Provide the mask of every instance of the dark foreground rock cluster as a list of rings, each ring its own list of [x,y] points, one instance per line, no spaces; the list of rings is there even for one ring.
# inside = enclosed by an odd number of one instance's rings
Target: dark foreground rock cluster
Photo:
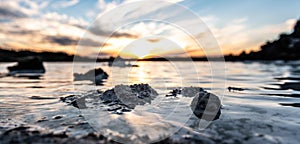
[[[120,142],[117,142],[97,132],[90,132],[84,135],[78,136],[76,137],[72,136],[65,132],[59,133],[55,133],[45,130],[38,129],[34,127],[26,126],[22,126],[14,128],[13,128],[4,132],[4,133],[0,134],[0,143],[3,144],[22,144],[26,143],[31,144],[45,144],[43,143],[52,144],[72,144],[76,143],[81,144],[81,143],[88,144],[120,144]],[[177,138],[170,137],[160,141],[152,143],[155,144],[164,144],[169,143],[167,144],[198,143],[206,143],[210,144],[214,143],[213,141],[200,134],[189,134],[187,137],[186,135],[180,136],[180,132],[173,134]],[[184,132],[185,129],[180,130]]]
[[[51,132],[40,130],[33,127],[25,126],[21,126],[9,130],[0,135],[0,141],[2,144],[23,143],[34,143],[38,144],[45,143],[53,144],[62,143],[68,144],[81,143],[89,144],[100,143],[118,143],[113,141],[112,141],[100,134],[96,133],[90,133],[87,135],[82,136],[77,138],[69,136],[67,133],[58,133],[58,134]]]
[[[108,106],[107,111],[116,114],[122,114],[125,112],[129,112],[134,109],[138,105],[151,104],[151,101],[155,99],[158,95],[158,94],[152,87],[147,84],[135,84],[133,85],[118,85],[111,89],[99,93],[99,92],[87,95],[88,96],[79,97],[74,95],[66,97],[61,98],[62,101],[74,106],[75,107],[83,109],[86,108],[85,99],[88,97],[98,97],[104,105]],[[193,98],[193,99],[190,105],[192,111],[194,115],[201,119],[207,120],[208,121],[212,121],[218,119],[221,113],[221,102],[218,96],[215,95],[206,91],[202,88],[196,87],[184,87],[186,88],[172,90],[169,94],[165,95],[168,97],[172,96],[176,97],[178,96],[189,97]]]

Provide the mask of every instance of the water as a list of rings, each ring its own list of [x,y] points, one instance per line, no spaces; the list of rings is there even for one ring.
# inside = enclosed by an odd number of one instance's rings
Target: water
[[[136,129],[132,132],[150,135],[150,142],[158,140],[161,135],[171,136],[172,140],[183,139],[190,141],[198,140],[215,143],[289,143],[297,143],[300,139],[300,115],[299,110],[300,100],[300,61],[285,63],[279,61],[270,63],[243,63],[239,62],[233,63],[228,62],[224,65],[220,62],[196,62],[192,65],[187,62],[136,62],[140,67],[132,68],[109,67],[103,63],[97,63],[96,67],[101,67],[111,76],[105,81],[103,86],[96,86],[90,81],[79,81],[73,82],[73,72],[83,73],[95,67],[94,63],[76,63],[74,68],[72,63],[45,63],[47,73],[39,79],[32,79],[16,77],[0,77],[0,133],[4,133],[9,129],[20,126],[29,126],[55,133],[65,132],[71,137],[81,137],[106,126],[106,130],[115,131],[114,128],[125,127],[125,132],[130,131],[130,126]],[[148,83],[161,95],[150,105],[140,106],[133,112],[121,117],[107,114],[97,119],[92,120],[90,114],[95,114],[95,110],[91,113],[85,109],[81,111],[60,101],[59,97],[71,95],[82,95],[97,89],[104,91],[118,84],[133,84],[135,83]],[[222,101],[222,113],[219,119],[209,124],[207,128],[200,129],[198,120],[192,116],[189,107],[191,99],[179,98],[165,98],[165,94],[175,87],[188,87],[190,86],[199,86],[219,96]],[[117,117],[123,118],[127,125],[118,125],[118,127],[111,127],[106,125]],[[0,63],[0,72],[6,73],[6,67],[14,63]],[[226,89],[230,86],[244,89],[245,90],[230,92]],[[132,137],[119,134],[127,139]],[[178,132],[178,128],[184,128]]]

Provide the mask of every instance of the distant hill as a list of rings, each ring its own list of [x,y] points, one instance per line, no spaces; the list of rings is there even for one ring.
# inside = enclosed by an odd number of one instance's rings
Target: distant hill
[[[1,49],[0,47],[0,62],[14,62],[23,57],[32,56],[36,56],[40,57],[43,61],[51,61],[55,62],[62,61],[73,61],[74,55],[69,55],[65,53],[59,52],[41,52],[23,51],[18,51]],[[91,59],[84,57],[78,57],[78,60],[81,61],[91,61]]]
[[[290,34],[280,34],[279,39],[275,40],[271,42],[267,42],[263,45],[261,47],[260,51],[247,53],[245,51],[240,54],[237,56],[229,55],[225,56],[225,60],[228,61],[252,60],[300,60],[300,20],[298,20],[296,24],[292,33]]]

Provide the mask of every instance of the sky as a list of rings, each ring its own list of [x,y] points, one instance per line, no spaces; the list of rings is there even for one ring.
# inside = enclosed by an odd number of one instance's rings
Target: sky
[[[21,50],[64,52],[71,54],[94,57],[117,56],[141,58],[155,56],[175,57],[204,56],[216,56],[224,54],[237,54],[243,51],[255,51],[259,50],[261,45],[268,41],[276,40],[280,33],[288,33],[292,32],[293,26],[300,17],[300,0],[227,0],[164,0],[160,1],[156,0],[64,0],[0,0],[0,48],[4,49]]]

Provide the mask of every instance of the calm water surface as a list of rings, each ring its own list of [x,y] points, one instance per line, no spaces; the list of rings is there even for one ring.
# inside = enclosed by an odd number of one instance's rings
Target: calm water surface
[[[65,131],[72,136],[79,136],[103,127],[109,123],[116,116],[106,116],[100,117],[101,125],[88,117],[92,114],[85,110],[81,111],[60,101],[59,97],[67,96],[72,94],[79,95],[84,94],[96,89],[104,91],[118,84],[148,83],[160,94],[156,101],[149,105],[138,107],[135,113],[126,115],[127,125],[122,125],[122,127],[135,127],[136,132],[142,133],[146,130],[141,128],[151,124],[152,129],[148,129],[145,133],[151,138],[158,139],[154,136],[168,132],[168,125],[177,125],[174,127],[183,127],[191,131],[195,131],[201,136],[205,137],[213,142],[236,143],[244,142],[249,143],[298,143],[300,139],[300,115],[299,111],[300,101],[300,61],[286,63],[281,62],[265,63],[228,63],[215,62],[211,63],[205,62],[195,62],[192,67],[188,62],[138,62],[139,67],[131,68],[109,67],[103,63],[97,63],[96,67],[101,67],[111,76],[104,82],[103,86],[96,86],[88,81],[73,81],[73,72],[79,73],[83,73],[95,67],[93,63],[76,63],[74,67],[72,63],[45,63],[47,71],[45,75],[39,79],[32,79],[16,77],[4,77],[0,78],[0,87],[1,91],[0,98],[0,131],[1,133],[11,128],[21,125],[31,125],[41,127],[57,133]],[[177,87],[188,87],[190,86],[199,86],[219,96],[222,101],[222,113],[219,119],[210,123],[206,129],[199,129],[199,122],[191,121],[190,117],[190,110],[187,110],[191,99],[167,99],[163,96],[171,89]],[[77,123],[83,123],[90,124],[94,129],[88,127],[72,128],[71,125]],[[6,67],[15,63],[0,63],[0,73],[6,73]],[[239,91],[229,92],[227,89],[228,86],[243,88],[245,91]],[[60,119],[54,119],[58,115],[64,117]],[[115,127],[105,127],[113,131]],[[128,129],[123,133],[130,133]],[[139,114],[144,111],[148,113]],[[158,124],[152,125],[154,121]],[[211,69],[212,65],[216,68]],[[86,119],[82,118],[82,114]]]

